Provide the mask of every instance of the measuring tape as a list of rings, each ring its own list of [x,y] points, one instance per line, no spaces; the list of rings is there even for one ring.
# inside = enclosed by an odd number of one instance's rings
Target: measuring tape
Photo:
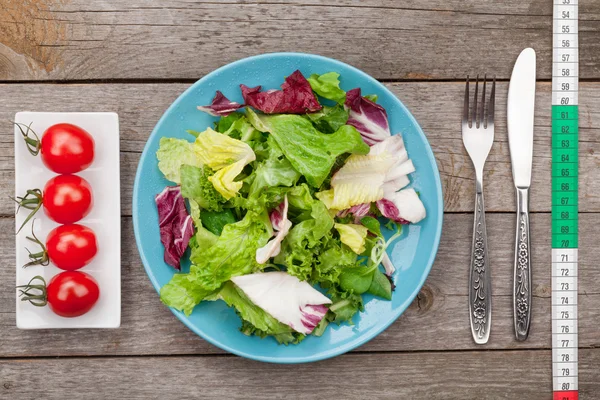
[[[577,308],[578,274],[578,56],[578,0],[554,0],[553,21],[553,64],[552,87],[552,363],[554,400],[578,400],[578,312]]]

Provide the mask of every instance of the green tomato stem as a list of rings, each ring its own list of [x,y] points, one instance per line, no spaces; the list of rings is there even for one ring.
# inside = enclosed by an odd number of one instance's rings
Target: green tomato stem
[[[28,150],[33,156],[37,156],[39,154],[41,146],[41,142],[38,136],[31,128],[32,121],[29,125],[26,125],[21,123],[13,122],[18,128],[22,135],[26,144]],[[33,138],[29,136],[30,133],[35,137]]]
[[[25,285],[21,285],[16,287],[20,293],[21,301],[29,301],[33,306],[44,307],[47,303],[47,286],[44,278],[38,275],[34,277]],[[42,282],[39,284],[34,284],[32,283],[37,280]],[[39,293],[35,293],[36,290]]]

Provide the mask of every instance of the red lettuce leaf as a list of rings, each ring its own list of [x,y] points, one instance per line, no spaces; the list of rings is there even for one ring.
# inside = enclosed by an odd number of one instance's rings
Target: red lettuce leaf
[[[360,88],[355,88],[346,93],[345,107],[349,110],[349,116],[347,124],[355,127],[360,133],[363,139],[369,146],[382,141],[391,136],[386,110],[381,106],[362,96]]]
[[[242,84],[240,86],[245,103],[250,106],[266,114],[277,114],[281,113],[296,114],[302,114],[319,111],[322,107],[317,100],[308,81],[304,77],[299,70],[297,70],[286,78],[284,83],[281,85],[282,90],[269,90],[262,92],[260,86],[250,88]]]
[[[157,206],[159,218],[160,237],[165,249],[164,256],[165,262],[178,270],[181,270],[180,260],[188,245],[190,239],[194,233],[194,229],[191,217],[188,213],[179,186],[167,186],[160,194],[156,195],[155,199]]]
[[[234,102],[231,101],[224,96],[223,93],[217,90],[215,96],[212,101],[210,105],[204,106],[197,106],[198,109],[207,113],[214,116],[226,116],[230,114],[240,108],[244,107],[245,105]]]

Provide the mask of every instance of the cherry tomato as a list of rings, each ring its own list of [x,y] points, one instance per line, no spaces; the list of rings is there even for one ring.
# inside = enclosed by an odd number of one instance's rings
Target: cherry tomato
[[[47,289],[47,300],[50,307],[55,314],[65,317],[74,317],[82,315],[88,312],[95,304],[100,296],[98,285],[94,278],[88,274],[80,271],[65,271],[53,277],[48,284]]]
[[[51,126],[46,130],[42,136],[40,150],[43,163],[51,170],[60,174],[68,174],[80,172],[90,166],[94,159],[94,139],[88,132],[77,126],[66,123],[60,123]]]
[[[75,175],[59,175],[47,181],[43,193],[43,204],[46,215],[56,222],[63,224],[68,224],[76,222],[85,217],[90,211],[93,204],[92,189],[89,183],[84,179]]]
[[[76,224],[70,225],[61,225],[50,232],[46,241],[47,253],[49,260],[57,267],[64,270],[71,271],[81,268],[89,263],[95,256],[97,252],[97,241],[94,232],[89,228],[85,226]]]
[[[53,277],[47,285],[44,279],[40,276],[36,276],[30,280],[27,285],[17,286],[20,290],[20,295],[23,300],[29,301],[32,305],[41,307],[42,306],[48,305],[55,314],[64,317],[76,317],[84,314],[91,310],[96,303],[100,295],[98,284],[92,276],[80,271],[65,271]]]

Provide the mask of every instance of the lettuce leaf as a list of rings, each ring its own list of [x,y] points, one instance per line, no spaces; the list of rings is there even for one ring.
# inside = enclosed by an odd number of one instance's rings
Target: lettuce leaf
[[[329,174],[338,156],[345,153],[365,154],[369,153],[369,146],[364,143],[355,128],[345,124],[332,134],[325,134],[315,129],[310,121],[300,116],[294,115],[285,115],[263,116],[256,115],[249,120],[256,119],[260,122],[254,126],[258,129],[266,129],[275,139],[283,152],[294,168],[303,175],[311,186],[319,188]]]
[[[226,200],[214,187],[208,178],[212,174],[208,168],[204,167],[199,167],[188,165],[183,165],[180,172],[181,180],[181,190],[183,197],[194,201],[203,209],[214,211],[221,211],[223,204]]]
[[[336,223],[335,228],[339,233],[341,242],[349,247],[357,254],[362,254],[365,250],[365,240],[367,236],[368,230],[365,226],[356,224],[348,224]]]
[[[263,267],[255,261],[256,250],[265,245],[272,234],[271,224],[268,215],[264,212],[259,214],[252,212],[248,212],[242,221],[226,225],[215,243],[204,252],[203,257],[190,267],[190,273],[195,283],[201,288],[211,291],[217,289],[224,282],[231,279],[231,277],[246,274],[254,270],[258,270]]]
[[[231,137],[242,141],[249,144],[253,141],[260,140],[261,136],[261,132],[255,129],[253,125],[248,121],[247,117],[243,115],[241,118],[237,118],[229,127],[224,133],[225,134]]]
[[[158,166],[159,169],[168,180],[176,183],[180,183],[180,169],[182,165],[188,165],[200,167],[203,163],[196,153],[193,144],[183,139],[168,138],[164,137],[160,139],[159,148],[157,152]]]
[[[316,129],[324,133],[332,133],[338,130],[341,126],[345,125],[348,119],[348,111],[339,105],[332,107],[324,106],[322,110],[314,113],[306,114],[306,117],[311,120]]]
[[[280,253],[275,259],[276,263],[285,265],[290,274],[297,277],[301,280],[308,280],[311,276],[313,271],[313,267],[318,261],[318,256],[323,246],[331,237],[331,230],[334,224],[333,218],[329,214],[324,204],[313,198],[310,207],[309,217],[293,226],[282,243],[282,248]],[[290,206],[290,211],[292,206],[291,200],[293,196],[289,196]],[[302,213],[300,216],[304,218],[306,214]]]
[[[163,303],[168,306],[184,312],[187,317],[192,313],[193,308],[214,291],[209,290],[205,290],[197,286],[193,280],[190,280],[190,274],[175,274],[169,282],[160,289],[160,298]]]
[[[386,276],[385,274],[378,269],[376,269],[370,286],[367,292],[379,297],[383,298],[387,300],[391,300],[392,296],[392,288],[390,280]]]
[[[282,186],[290,187],[296,184],[301,175],[298,171],[296,171],[288,159],[284,156],[276,142],[269,136],[268,142],[270,145],[270,153],[269,158],[258,164],[253,174],[254,178],[250,187],[248,194],[249,197],[257,196],[264,189],[269,187]]]
[[[233,123],[244,116],[244,113],[235,112],[225,116],[221,117],[216,123],[215,121],[215,129],[217,132],[224,133],[229,130]]]
[[[225,199],[229,199],[235,196],[244,183],[234,180],[242,171],[245,166],[256,158],[252,148],[247,144],[241,140],[237,140],[209,128],[200,134],[194,143],[194,148],[198,156],[202,163],[208,166],[216,172],[208,178],[215,188]]]
[[[343,297],[333,298],[334,303],[329,307],[329,311],[331,312],[332,316],[331,320],[336,323],[340,324],[339,323],[347,321],[348,323],[352,324],[351,318],[358,312],[363,310],[363,302],[362,297],[358,294],[348,294]]]
[[[203,210],[201,213],[201,218],[203,226],[210,232],[218,236],[222,234],[224,227],[228,224],[237,222],[231,209],[225,209],[220,211],[213,211]]]
[[[320,75],[313,74],[307,79],[313,91],[315,92],[320,96],[327,99],[332,100],[340,104],[344,104],[346,97],[346,92],[339,87],[340,82],[338,78],[340,75],[335,72],[331,72]]]

